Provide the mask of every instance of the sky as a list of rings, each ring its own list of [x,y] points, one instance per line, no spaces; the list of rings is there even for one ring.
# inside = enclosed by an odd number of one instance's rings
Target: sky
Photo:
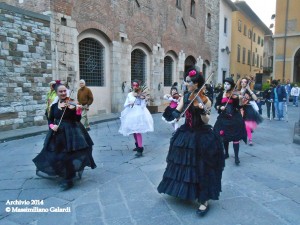
[[[271,16],[276,13],[276,0],[244,0],[251,8],[256,14],[265,24],[268,28],[272,22],[274,25],[274,20],[271,19]],[[235,0],[233,0],[234,3]]]

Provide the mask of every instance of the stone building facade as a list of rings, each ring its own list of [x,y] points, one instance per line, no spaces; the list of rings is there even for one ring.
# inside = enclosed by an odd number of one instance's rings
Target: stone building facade
[[[279,80],[284,83],[288,80],[291,82],[300,82],[300,16],[299,11],[300,5],[300,1],[296,0],[276,0],[276,5],[275,32],[273,36],[274,40],[274,60],[273,69],[274,73],[273,78]]]
[[[51,18],[51,61],[53,78],[68,81],[70,89],[76,93],[78,88],[78,81],[83,78],[94,93],[95,99],[90,114],[117,112],[122,110],[124,101],[130,88],[130,82],[134,79],[140,80],[148,86],[151,96],[150,106],[161,106],[163,94],[169,91],[172,84],[176,81],[181,84],[184,77],[184,71],[190,66],[195,65],[207,76],[212,70],[217,71],[218,59],[219,0],[193,0],[189,1],[153,0],[71,0],[67,1],[55,0],[50,1],[40,0],[7,0],[6,2],[17,7],[30,10],[47,15]]]
[[[49,88],[48,84],[52,79],[50,18],[46,16],[24,10],[0,3],[0,130],[8,130],[30,126],[45,124],[44,116],[45,110],[45,95]]]

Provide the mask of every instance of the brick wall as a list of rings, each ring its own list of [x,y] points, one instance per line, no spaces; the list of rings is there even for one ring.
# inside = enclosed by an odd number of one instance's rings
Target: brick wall
[[[52,79],[50,27],[50,19],[46,16],[24,10],[0,3],[0,96],[0,130],[8,130],[30,126],[45,124],[44,116],[45,108],[45,98],[46,92],[50,89],[48,84]]]

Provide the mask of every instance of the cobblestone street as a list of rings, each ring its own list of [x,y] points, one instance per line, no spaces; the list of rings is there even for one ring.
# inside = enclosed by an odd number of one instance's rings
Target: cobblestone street
[[[165,160],[172,131],[172,127],[162,121],[160,113],[154,115],[155,132],[144,135],[145,152],[143,158],[135,158],[132,150],[134,146],[133,136],[125,137],[118,134],[119,120],[100,123],[93,126],[90,133],[94,143],[94,157],[98,167],[94,170],[88,169],[84,171],[82,180],[77,181],[74,187],[67,191],[61,191],[58,184],[58,180],[41,179],[35,175],[35,167],[31,160],[41,150],[45,134],[7,142],[0,144],[2,158],[0,180],[0,224],[10,225],[17,224],[57,224],[104,224],[108,225],[131,224],[173,224],[200,224],[229,225],[236,224],[251,225],[255,224],[276,225],[298,224],[300,207],[300,174],[299,168],[300,158],[299,145],[292,143],[294,123],[299,119],[299,108],[289,106],[289,122],[265,120],[253,134],[254,147],[241,144],[241,164],[237,167],[234,163],[232,146],[230,145],[230,158],[226,160],[226,165],[222,180],[223,190],[219,201],[210,202],[210,210],[205,217],[199,218],[196,214],[197,204],[192,202],[186,202],[164,195],[157,194],[156,188],[162,177],[166,164]],[[59,213],[55,212],[28,213],[6,212],[7,204],[7,200],[44,200],[42,205],[36,206],[42,208],[58,207],[63,208],[70,207],[70,212]],[[217,115],[214,110],[210,124],[214,124]],[[21,208],[34,206],[14,205]]]

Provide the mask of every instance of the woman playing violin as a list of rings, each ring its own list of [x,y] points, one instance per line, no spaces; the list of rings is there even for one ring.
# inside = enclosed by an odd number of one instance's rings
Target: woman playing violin
[[[36,168],[37,175],[42,177],[57,176],[62,177],[61,188],[64,190],[71,188],[73,186],[73,182],[77,172],[80,179],[85,166],[87,166],[93,169],[97,167],[92,156],[92,150],[93,142],[86,130],[80,122],[81,116],[81,106],[69,101],[67,97],[67,90],[65,86],[61,84],[56,86],[56,91],[58,98],[58,102],[54,103],[51,107],[49,119],[49,125],[50,129],[46,137],[42,151],[33,159],[37,169]]]
[[[252,80],[246,77],[242,77],[238,82],[238,91],[239,89],[241,94],[240,96],[242,108],[241,109],[242,114],[245,122],[246,128],[249,144],[251,146],[253,145],[252,140],[252,131],[256,129],[257,128],[257,124],[261,123],[264,119],[259,115],[258,111],[258,107],[256,103],[257,97],[252,90],[253,90],[253,88],[254,84]]]
[[[224,91],[220,92],[216,99],[215,107],[218,111],[219,115],[215,124],[214,129],[220,136],[223,140],[225,151],[225,159],[229,158],[229,154],[228,152],[229,146],[229,142],[233,141],[233,146],[235,157],[235,164],[239,165],[240,162],[239,157],[239,144],[240,140],[244,140],[245,144],[247,141],[247,136],[245,126],[240,110],[239,99],[240,93],[234,90],[235,85],[233,79],[230,77],[228,77],[223,80],[224,86]]]
[[[175,131],[178,127],[178,123],[177,119],[173,116],[173,112],[176,108],[177,107],[180,100],[180,96],[176,87],[171,87],[170,94],[166,94],[164,97],[164,99],[168,100],[170,102],[169,106],[167,106],[162,116],[162,119],[168,123],[171,123]]]
[[[127,96],[126,100],[124,104],[125,109],[121,113],[121,124],[119,132],[125,136],[133,134],[135,141],[136,148],[132,150],[138,152],[134,155],[137,157],[141,157],[144,149],[142,139],[142,133],[151,132],[154,130],[153,125],[153,119],[149,111],[146,106],[146,101],[148,97],[145,92],[143,92],[142,88],[138,81],[134,80],[132,83],[132,90]]]
[[[217,200],[221,189],[221,179],[224,166],[224,158],[223,147],[220,138],[214,132],[208,123],[211,103],[209,99],[204,94],[201,88],[204,84],[204,78],[195,68],[191,68],[187,73],[186,80],[188,91],[181,99],[176,109],[173,113],[176,119],[181,117],[181,111],[185,112],[185,123],[180,127],[176,131],[172,137],[170,143],[169,151],[167,157],[167,166],[162,179],[157,189],[159,193],[163,193],[186,200],[194,200],[198,201],[200,205],[197,212],[200,216],[205,215],[209,208],[208,203],[209,199]]]

